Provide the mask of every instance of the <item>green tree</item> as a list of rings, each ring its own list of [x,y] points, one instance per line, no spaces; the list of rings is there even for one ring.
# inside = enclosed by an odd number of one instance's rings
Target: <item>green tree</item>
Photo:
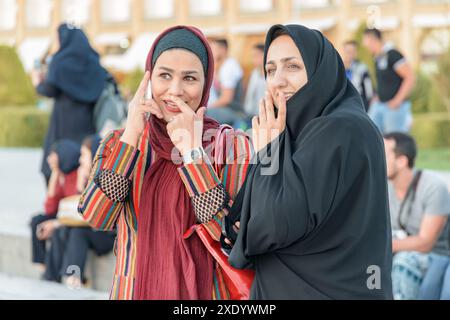
[[[416,82],[413,90],[411,94],[412,109],[413,113],[425,113],[429,112],[429,106],[430,102],[432,85],[432,81],[430,77],[425,73],[419,70],[416,74]]]
[[[437,92],[439,97],[440,97],[443,104],[445,106],[450,118],[450,46],[447,51],[440,56],[437,62],[437,68],[438,72],[434,75],[433,80]]]
[[[32,105],[36,103],[36,95],[30,79],[27,75],[19,58],[14,48],[8,46],[0,45],[0,107],[11,106],[17,106]]]
[[[130,97],[134,96],[135,92],[136,92],[139,85],[142,80],[144,73],[139,67],[132,72],[126,75],[124,80],[121,84],[121,88],[126,95]]]

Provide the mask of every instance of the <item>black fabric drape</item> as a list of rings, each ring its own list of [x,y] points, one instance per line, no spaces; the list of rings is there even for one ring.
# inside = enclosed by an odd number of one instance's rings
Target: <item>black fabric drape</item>
[[[260,151],[258,163],[252,166],[248,172],[245,184],[240,191],[225,222],[227,233],[233,238],[232,224],[240,219],[240,229],[229,258],[231,264],[239,268],[255,268],[256,274],[251,293],[251,299],[392,299],[391,280],[391,236],[387,197],[386,172],[382,137],[365,112],[362,101],[356,90],[346,78],[344,66],[337,52],[330,43],[320,32],[299,25],[275,26],[271,28],[266,37],[265,61],[275,30],[284,29],[292,38],[301,52],[308,75],[308,83],[287,101],[287,125],[278,142],[270,145],[271,164],[278,163],[277,173],[264,172],[269,154]],[[371,278],[372,270],[380,271]],[[273,160],[275,154],[279,155],[278,160]]]
[[[53,57],[50,64],[46,81],[53,86],[59,89],[72,99],[84,103],[94,103],[99,97],[104,87],[107,76],[107,72],[100,64],[99,54],[90,46],[88,39],[82,30],[71,26],[67,24],[61,24],[58,29],[58,35],[60,47]]]
[[[98,53],[93,50],[86,36],[81,29],[74,28],[66,24],[62,24],[58,29],[58,34],[60,45],[58,52],[52,58],[46,79],[37,86],[37,93],[54,99],[54,105],[43,149],[43,156],[41,170],[48,184],[50,172],[46,159],[54,142],[63,139],[69,139],[81,144],[82,140],[87,136],[95,132],[93,117],[93,108],[104,88],[108,73],[100,64]]]

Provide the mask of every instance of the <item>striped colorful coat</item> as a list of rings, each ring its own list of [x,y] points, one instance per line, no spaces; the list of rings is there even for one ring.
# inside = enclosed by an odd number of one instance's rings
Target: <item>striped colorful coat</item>
[[[78,210],[93,228],[100,230],[111,230],[117,227],[117,236],[115,245],[116,263],[112,287],[110,295],[110,299],[132,299],[135,275],[137,233],[139,229],[139,205],[146,164],[152,164],[156,159],[156,155],[149,149],[148,126],[135,148],[119,140],[123,131],[113,131],[102,141],[95,157],[88,184],[80,199]],[[221,232],[221,224],[223,216],[227,213],[238,191],[243,184],[252,152],[248,136],[242,132],[237,132],[228,127],[221,127],[218,139],[226,139],[228,147],[223,150],[213,150],[223,153],[223,164],[215,163],[187,164],[178,169],[181,178],[191,198],[197,217],[204,216],[205,212],[210,212],[210,220],[204,224],[214,239],[219,241]],[[212,299],[228,299],[228,293],[223,285],[223,280],[219,269],[215,267]]]

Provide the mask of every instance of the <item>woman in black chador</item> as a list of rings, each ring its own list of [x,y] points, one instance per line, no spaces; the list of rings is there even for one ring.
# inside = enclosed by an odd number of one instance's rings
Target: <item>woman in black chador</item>
[[[361,99],[356,90],[346,78],[344,66],[339,55],[330,43],[320,32],[297,25],[274,25],[267,34],[264,59],[268,93],[261,103],[259,116],[253,119],[254,143],[259,159],[249,170],[245,184],[238,195],[225,224],[226,237],[221,238],[224,249],[230,250],[229,262],[237,268],[253,268],[257,272],[251,289],[251,299],[391,299],[391,236],[387,197],[387,188],[383,141],[377,129],[367,116]],[[266,137],[264,130],[278,130],[279,134],[274,141],[274,135]]]
[[[42,95],[54,98],[54,106],[48,131],[45,139],[43,160],[41,170],[48,183],[51,171],[46,161],[50,148],[56,140],[69,139],[81,144],[85,137],[95,132],[93,120],[93,107],[103,91],[108,74],[106,70],[100,65],[99,55],[90,45],[88,39],[82,30],[66,24],[61,24],[58,29],[58,50],[51,60],[46,78],[35,84],[37,92]]]

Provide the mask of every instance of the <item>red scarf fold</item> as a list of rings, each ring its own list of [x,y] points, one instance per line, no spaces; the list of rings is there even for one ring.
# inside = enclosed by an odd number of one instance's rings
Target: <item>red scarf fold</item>
[[[156,152],[157,159],[150,167],[145,175],[142,191],[140,206],[140,214],[138,224],[137,259],[134,299],[157,300],[207,300],[212,298],[213,272],[213,260],[197,235],[184,240],[183,235],[188,228],[197,222],[191,200],[178,172],[178,166],[171,161],[171,153],[174,146],[167,135],[164,123],[152,117],[150,129],[150,140],[152,152]],[[218,128],[217,122],[205,117],[204,124],[204,131],[213,128]]]
[[[149,139],[151,147],[151,152],[156,152],[156,159],[146,173],[144,178],[140,203],[140,211],[138,223],[136,274],[133,298],[140,300],[144,299],[173,300],[208,300],[212,298],[213,282],[213,259],[197,236],[193,236],[185,240],[182,236],[188,228],[197,222],[192,202],[177,170],[179,166],[173,163],[171,156],[174,146],[167,133],[166,123],[152,116],[150,122]],[[185,27],[199,36],[207,48],[209,61],[208,72],[201,105],[206,105],[214,68],[210,49],[203,35],[197,29]],[[220,125],[215,121],[205,116],[203,132],[209,129],[217,129]],[[162,36],[179,26],[165,31],[155,42],[149,54],[147,61],[147,70],[152,70],[151,59],[155,45]]]

